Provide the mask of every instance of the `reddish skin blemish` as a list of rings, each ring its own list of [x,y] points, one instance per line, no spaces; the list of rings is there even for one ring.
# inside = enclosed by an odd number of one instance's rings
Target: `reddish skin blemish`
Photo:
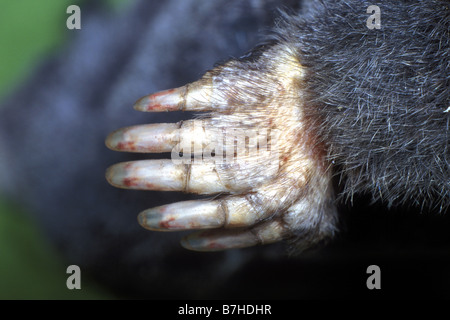
[[[307,107],[307,113],[304,117],[305,129],[305,135],[303,139],[305,145],[310,151],[308,155],[316,161],[317,165],[321,170],[325,171],[328,166],[328,164],[325,160],[327,153],[327,148],[324,142],[320,138],[320,133],[317,129],[317,123],[322,123],[321,119],[317,119],[316,117],[309,114],[309,110],[315,110],[318,108],[315,106],[304,106]]]
[[[163,229],[170,229],[172,228],[171,224],[174,220],[175,222],[175,218],[171,218],[168,220],[164,220],[159,222],[159,227]]]
[[[128,142],[119,142],[117,145],[117,149],[122,150],[124,150],[135,151],[136,149],[135,143],[130,141],[126,141]]]
[[[150,102],[148,106],[147,105],[147,109],[148,111],[161,110],[163,107],[161,105],[156,103]]]
[[[147,108],[148,111],[176,111],[179,109],[177,105],[162,105],[157,103],[153,103],[151,102]]]
[[[129,188],[134,188],[138,186],[139,186],[139,179],[135,178],[124,178],[122,184],[123,182],[123,185]]]
[[[154,94],[149,97],[149,103],[147,106],[147,110],[150,111],[175,111],[179,109],[177,105],[172,105],[162,104],[158,102],[159,98],[169,95],[170,95],[177,90],[175,89],[170,89],[165,91],[159,92]]]
[[[162,221],[159,222],[159,227],[162,229],[177,229],[181,230],[185,229],[185,226],[178,224],[176,224],[176,219],[174,218],[170,218],[170,219]]]
[[[168,95],[173,93],[176,90],[173,88],[171,89],[170,89],[163,91],[158,92],[151,95],[151,98],[156,98],[162,96]]]
[[[138,178],[130,178],[128,177],[123,179],[123,185],[129,188],[134,188],[139,189],[137,188],[142,188],[142,181]],[[154,190],[158,188],[153,184],[149,183],[145,183],[145,189],[152,190]]]

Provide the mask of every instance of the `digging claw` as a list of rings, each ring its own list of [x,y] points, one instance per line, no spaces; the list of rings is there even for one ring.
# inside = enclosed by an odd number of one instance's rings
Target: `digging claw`
[[[175,147],[177,139],[176,135],[179,127],[177,124],[152,124],[148,125],[144,125],[136,126],[120,129],[110,134],[106,140],[107,147],[115,151],[136,152],[148,153],[169,152]]]
[[[148,112],[180,111],[206,111],[211,110],[211,104],[212,88],[211,83],[212,79],[205,76],[205,77],[198,81],[181,87],[158,92],[141,98],[134,105],[134,109],[139,111]]]

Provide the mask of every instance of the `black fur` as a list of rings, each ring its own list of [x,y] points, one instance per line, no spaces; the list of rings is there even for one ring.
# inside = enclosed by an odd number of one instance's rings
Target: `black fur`
[[[408,204],[435,207],[444,212],[450,204],[450,161],[449,134],[450,112],[444,112],[450,105],[450,2],[438,0],[416,1],[359,1],[339,0],[335,1],[319,1],[304,15],[287,16],[278,28],[278,37],[297,48],[300,61],[307,69],[306,87],[304,91],[307,97],[306,107],[320,138],[328,145],[330,159],[344,179],[343,195],[349,199],[356,193],[370,192],[375,200],[383,200],[390,204]],[[376,3],[381,9],[381,29],[370,29],[365,25],[369,15],[365,9]]]

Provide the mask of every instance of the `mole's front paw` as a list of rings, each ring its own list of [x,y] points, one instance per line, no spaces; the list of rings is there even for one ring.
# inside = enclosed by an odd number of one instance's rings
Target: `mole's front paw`
[[[181,243],[188,249],[209,251],[271,243],[285,239],[294,240],[297,248],[305,248],[335,233],[336,215],[333,192],[330,185],[331,173],[324,159],[326,153],[302,112],[302,86],[303,70],[294,53],[284,46],[274,45],[237,60],[232,60],[208,72],[197,82],[144,97],[136,103],[135,108],[140,111],[155,112],[180,110],[208,112],[197,119],[176,123],[143,125],[121,129],[109,135],[106,142],[109,148],[119,151],[152,153],[172,152],[172,159],[139,161],[116,164],[107,170],[107,179],[112,185],[123,188],[151,190],[179,191],[203,194],[221,194],[213,199],[180,202],[146,210],[139,214],[140,224],[150,230],[164,231],[200,229],[187,237]]]

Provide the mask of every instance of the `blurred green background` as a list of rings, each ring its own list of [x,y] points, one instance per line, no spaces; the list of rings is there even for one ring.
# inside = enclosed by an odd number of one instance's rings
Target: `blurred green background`
[[[103,299],[114,298],[111,294],[85,277],[81,269],[81,290],[69,290],[66,286],[67,277],[66,270],[67,266],[59,258],[55,251],[46,240],[44,236],[18,204],[14,204],[0,194],[0,299]],[[0,59],[1,63],[0,80],[0,102],[6,96],[32,73],[35,67],[46,57],[57,52],[60,47],[64,45],[68,31],[66,27],[66,20],[69,16],[66,12],[67,7],[72,4],[79,5],[81,9],[81,23],[83,23],[83,5],[86,1],[44,0],[31,0],[9,1],[2,0],[0,14]],[[111,11],[118,10],[131,1],[123,0],[103,0],[105,7]]]

